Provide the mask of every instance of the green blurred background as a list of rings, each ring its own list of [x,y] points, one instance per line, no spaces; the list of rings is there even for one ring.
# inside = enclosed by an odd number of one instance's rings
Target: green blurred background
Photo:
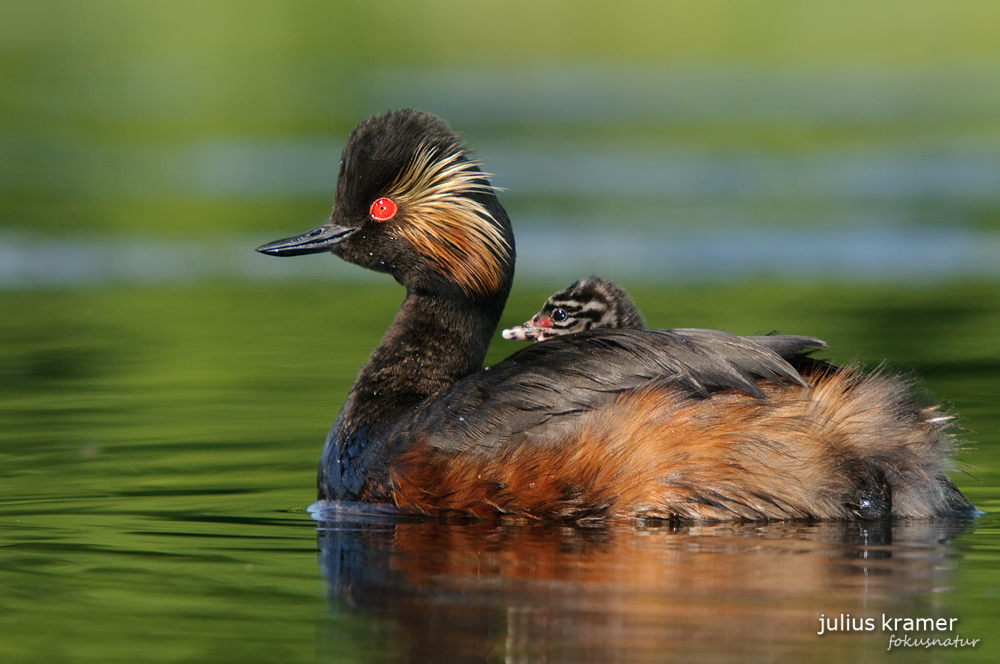
[[[357,2],[3,0],[0,13],[0,238],[21,251],[25,242],[99,234],[196,244],[221,254],[235,234],[266,238],[307,227],[329,211],[340,146],[358,119],[393,107],[416,106],[440,114],[465,135],[495,174],[515,223],[548,226],[622,224],[678,228],[788,227],[960,227],[995,242],[1000,216],[1000,6],[990,0],[841,2],[708,0],[701,2],[541,2],[470,3],[448,0]],[[238,272],[304,268],[250,267],[230,257],[226,270]],[[159,244],[168,256],[179,247]]]

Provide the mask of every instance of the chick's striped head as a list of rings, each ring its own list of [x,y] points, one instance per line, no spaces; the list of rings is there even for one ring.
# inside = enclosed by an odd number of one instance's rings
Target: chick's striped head
[[[642,329],[644,325],[643,317],[626,291],[612,282],[596,277],[590,277],[573,283],[568,287],[550,296],[538,313],[522,325],[503,330],[502,335],[505,339],[538,341],[594,329]]]

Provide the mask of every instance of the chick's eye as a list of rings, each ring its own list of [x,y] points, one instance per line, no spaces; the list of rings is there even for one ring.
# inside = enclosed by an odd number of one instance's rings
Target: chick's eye
[[[556,309],[552,315],[552,319],[557,322],[561,322],[565,321],[568,317],[565,311],[561,309]]]
[[[382,197],[372,203],[369,212],[372,219],[376,221],[386,221],[391,219],[397,214],[397,206],[390,198]]]

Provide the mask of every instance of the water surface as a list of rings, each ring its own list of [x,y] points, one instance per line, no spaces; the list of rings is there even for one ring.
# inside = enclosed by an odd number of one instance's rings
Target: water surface
[[[797,661],[883,661],[890,634],[882,631],[881,616],[957,618],[956,634],[981,640],[977,647],[908,649],[906,661],[993,661],[1000,562],[1000,481],[997,335],[1000,293],[992,282],[913,287],[827,284],[667,287],[628,283],[651,325],[720,327],[743,334],[778,329],[825,337],[833,360],[888,361],[891,368],[915,372],[959,419],[963,441],[955,481],[986,515],[972,522],[921,522],[871,526],[795,523],[720,525],[623,524],[585,528],[508,524],[396,522],[380,514],[328,514],[319,522],[304,510],[314,499],[315,468],[321,441],[357,370],[394,314],[402,295],[400,288],[379,283],[290,281],[277,285],[233,284],[35,289],[0,292],[0,310],[11,312],[0,329],[0,626],[0,658],[16,662],[370,661],[659,661],[668,655],[710,661],[772,661],[781,654]],[[549,290],[518,288],[501,325],[508,326],[534,312]],[[872,631],[817,635],[821,615],[876,619]],[[487,362],[511,353],[516,344],[496,340]]]

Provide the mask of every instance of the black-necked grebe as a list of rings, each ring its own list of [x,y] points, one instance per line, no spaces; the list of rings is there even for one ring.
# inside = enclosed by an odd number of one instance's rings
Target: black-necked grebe
[[[808,358],[804,352],[822,343],[807,337],[741,337],[714,331],[595,330],[533,344],[485,371],[482,362],[508,296],[514,271],[514,240],[509,220],[487,178],[446,123],[424,112],[405,110],[369,118],[356,127],[343,152],[332,218],[314,230],[260,247],[262,253],[283,256],[329,251],[350,262],[391,275],[407,289],[400,311],[356,381],[326,441],[319,470],[319,499],[385,502],[416,513],[573,520],[625,517],[743,519],[927,517],[975,513],[946,475],[952,446],[946,419],[934,407],[920,407],[907,382],[880,372],[864,373],[853,367],[836,367]]]

